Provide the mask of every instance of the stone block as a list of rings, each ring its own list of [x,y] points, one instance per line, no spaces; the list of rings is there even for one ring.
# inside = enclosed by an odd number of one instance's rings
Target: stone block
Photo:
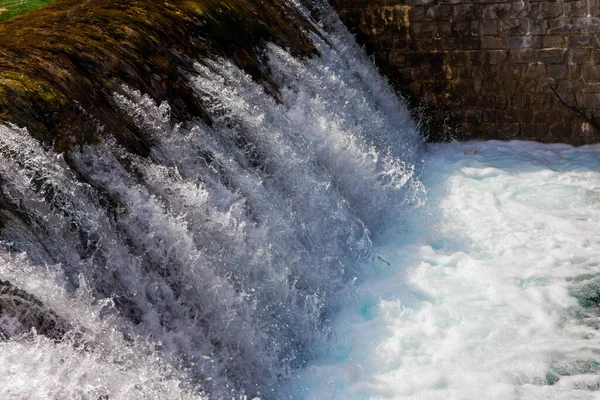
[[[513,109],[524,109],[528,107],[528,98],[529,96],[525,94],[514,94],[510,96],[510,107]]]
[[[561,80],[557,82],[556,81],[555,86],[556,90],[561,97],[562,98],[564,94],[568,93],[572,93],[574,90],[574,86],[572,81],[570,80]]]
[[[600,82],[588,82],[583,88],[583,93],[600,93]]]
[[[467,21],[478,20],[483,17],[483,7],[479,4],[455,4],[453,12],[453,19],[457,21]]]
[[[600,109],[600,94],[594,93],[585,93],[579,96],[578,95],[579,104],[582,108],[587,109]]]
[[[567,60],[567,49],[542,49],[537,52],[537,58],[539,62],[546,64],[566,64]]]
[[[582,65],[573,63],[568,65],[569,67],[569,78],[572,79],[577,79],[581,78],[582,74]]]
[[[520,129],[519,128],[519,123],[515,122],[503,122],[497,126],[498,134],[498,138],[502,140],[509,140],[517,138],[519,134]]]
[[[438,20],[441,21],[450,21],[453,13],[453,6],[451,5],[445,4],[441,4],[437,6],[438,8],[437,14],[438,16]]]
[[[545,110],[551,108],[554,104],[554,100],[553,95],[549,94],[531,94],[529,97],[529,105],[532,109],[537,110]]]
[[[483,80],[487,81],[489,76],[488,75],[488,68],[483,66],[472,66],[470,69],[470,75],[473,80],[477,80],[481,81]]]
[[[489,98],[491,107],[496,110],[505,110],[508,104],[508,100],[506,96],[502,95],[494,95]]]
[[[468,52],[462,51],[453,51],[445,54],[444,57],[445,61],[443,62],[452,66],[463,66],[467,65],[469,59],[469,55]]]
[[[454,25],[450,22],[438,22],[438,29],[439,33],[442,38],[448,38],[452,39],[452,25]]]
[[[481,23],[481,33],[484,35],[497,35],[498,33],[498,25],[497,21],[493,20],[482,20]]]
[[[407,60],[407,52],[403,50],[398,50],[400,51],[391,51],[388,56],[388,62],[393,65],[400,66],[406,64]]]
[[[549,125],[548,132],[548,136],[554,138],[567,138],[571,136],[571,124],[560,122],[562,123],[554,123]]]
[[[495,122],[497,119],[497,112],[494,110],[483,110],[483,120],[486,122]]]
[[[471,35],[475,36],[479,36],[483,34],[482,29],[482,25],[480,20],[470,21],[471,31]]]
[[[565,2],[563,5],[563,15],[566,17],[588,17],[588,5],[587,1],[583,0],[577,0],[579,1]]]
[[[385,49],[384,52],[387,51],[396,51],[401,50],[405,51],[409,46],[409,38],[408,38],[404,35],[400,36],[394,36],[392,37],[392,41],[391,48]]]
[[[600,17],[600,0],[588,0],[588,1],[590,5],[590,16],[593,17]]]
[[[584,79],[589,80],[600,80],[600,65],[582,65],[581,68],[581,72]]]
[[[404,2],[408,5],[413,6],[419,6],[433,4],[438,2],[435,0],[407,0]],[[447,0],[450,1],[458,1],[456,0]]]
[[[452,34],[457,37],[467,37],[471,36],[471,21],[454,21],[451,26]]]
[[[548,30],[548,26],[549,24],[547,20],[530,20],[530,29],[528,33],[530,35],[546,35]]]
[[[481,49],[505,49],[506,45],[505,40],[501,37],[482,36],[481,41]]]
[[[522,1],[512,2],[512,15],[517,18],[526,18],[528,15],[531,9],[531,3],[529,2]]]
[[[555,2],[545,1],[541,3],[540,14],[537,19],[544,19],[557,18],[563,14],[563,5],[562,1],[560,2]]]
[[[558,80],[567,78],[568,72],[568,66],[565,64],[557,64],[553,65],[548,65],[547,67],[548,75],[550,78]]]
[[[435,38],[434,47],[437,50],[445,52],[450,51],[456,50],[456,43],[454,39],[450,37],[442,37],[438,38]]]
[[[542,13],[541,9],[543,3],[530,0],[528,3],[529,3],[529,10],[527,16],[529,18],[532,20],[539,20],[543,19],[542,17]]]
[[[524,19],[508,19],[504,20],[501,20],[498,22],[500,31],[506,34],[513,36],[527,35],[530,31],[531,21]]]
[[[555,34],[577,34],[592,33],[598,31],[600,28],[600,18],[594,17],[588,18],[559,18],[548,21],[548,33]]]
[[[554,94],[553,90],[552,89],[555,85],[554,81],[550,79],[541,79],[537,81],[537,84],[535,90],[536,93],[541,93]]]
[[[523,80],[519,82],[519,84],[515,90],[515,93],[535,93],[538,85],[538,81],[534,79],[530,79],[524,78]]]
[[[502,92],[504,88],[502,84],[499,80],[493,79],[486,79],[480,82],[480,87],[482,88],[482,92],[487,94],[494,93],[502,93]]]
[[[508,38],[508,48],[511,50],[515,50],[527,48],[541,48],[541,36],[530,36],[524,35],[526,36],[514,36]]]
[[[429,11],[431,7],[429,6],[415,6],[410,9],[409,14],[409,20],[412,22],[433,21],[433,18],[427,18],[428,11]]]
[[[504,50],[491,50],[487,52],[487,60],[489,64],[493,65],[504,64],[506,61],[508,52]]]
[[[436,23],[432,22],[414,22],[416,23],[411,23],[410,28],[410,35],[417,38],[422,37],[434,37],[438,35],[438,27]]]
[[[510,109],[501,111],[497,114],[500,121],[513,122],[522,122],[520,123],[528,122],[532,122],[533,116],[532,110],[526,109],[528,110],[518,109]]]
[[[547,124],[543,123],[528,123],[519,123],[520,129],[520,136],[525,138],[538,139],[545,137],[547,134]]]
[[[482,17],[485,19],[502,20],[508,18],[512,15],[512,7],[511,3],[497,3],[499,4],[484,5],[482,11]]]
[[[473,37],[475,38],[458,38],[455,41],[457,50],[477,50],[481,49],[481,38],[477,37]]]
[[[494,71],[492,71],[492,75],[498,79],[506,85],[512,82],[517,83],[523,78],[525,77],[525,73],[528,65],[522,64],[512,64],[514,65],[507,64],[503,64],[505,65],[494,66]],[[504,91],[511,92],[505,86]]]
[[[565,38],[561,35],[545,35],[541,37],[542,39],[542,48],[561,48],[565,47]]]
[[[567,104],[571,105],[575,105],[577,103],[575,94],[571,93],[561,93],[560,96],[562,100],[563,101]],[[556,104],[560,104],[560,107],[564,107],[564,104],[554,96],[555,105]]]
[[[583,48],[575,48],[577,49],[573,49],[569,50],[569,58],[570,62],[578,64],[585,64],[589,62],[592,51],[591,49]]]
[[[531,63],[535,61],[535,51],[530,49],[523,50],[509,50],[508,62],[512,64],[521,63],[527,64]]]
[[[573,36],[569,36],[567,40],[568,40],[568,47],[573,48],[591,47],[593,46],[592,41],[592,36],[588,35],[575,35]]]
[[[551,123],[558,120],[562,120],[563,119],[559,116],[557,119],[557,114],[555,111],[545,110],[536,110],[538,111],[533,111],[533,122],[538,123]]]
[[[428,5],[424,6],[416,6],[411,8],[408,12],[408,17],[411,22],[443,21],[449,21],[451,17],[452,13],[452,6],[448,5]]]
[[[412,41],[410,45],[411,49],[412,50],[416,52],[427,52],[432,51],[433,47],[434,49],[435,43],[437,38],[431,37],[422,37],[424,38],[419,38],[415,40]],[[413,47],[414,44],[417,47]]]
[[[526,73],[525,77],[528,79],[537,79],[548,76],[547,75],[546,64],[534,63],[530,63],[527,67]]]

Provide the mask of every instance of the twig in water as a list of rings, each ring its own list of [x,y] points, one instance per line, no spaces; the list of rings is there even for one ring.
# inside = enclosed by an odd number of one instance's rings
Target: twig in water
[[[550,88],[561,104],[568,108],[577,114],[579,114],[583,120],[590,124],[596,130],[599,135],[600,133],[600,125],[593,114],[589,117],[586,112],[580,108],[578,108],[567,103],[558,93],[555,87],[550,83]]]
[[[391,268],[391,264],[387,261],[381,257],[379,256],[377,256],[378,259],[383,262],[387,264],[389,268],[390,266]]]

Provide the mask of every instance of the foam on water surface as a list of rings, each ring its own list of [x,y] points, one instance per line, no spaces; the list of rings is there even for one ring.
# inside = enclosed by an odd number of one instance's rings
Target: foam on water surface
[[[334,344],[324,350],[322,360],[307,369],[294,384],[305,399],[373,399],[533,399],[546,398],[593,399],[600,388],[600,348],[598,344],[598,301],[600,297],[600,146],[574,148],[564,145],[546,145],[523,142],[431,145],[425,156],[424,183],[429,189],[427,206],[412,218],[410,228],[399,234],[393,234],[375,244],[375,253],[391,264],[388,270],[357,288],[357,297],[336,319]]]

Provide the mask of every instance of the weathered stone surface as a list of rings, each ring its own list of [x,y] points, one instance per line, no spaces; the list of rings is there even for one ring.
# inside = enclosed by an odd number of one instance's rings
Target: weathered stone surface
[[[331,0],[344,19],[379,64],[414,108],[436,110],[430,134],[440,133],[439,137],[447,137],[447,133],[454,133],[457,138],[522,138],[546,142],[557,141],[581,145],[600,141],[600,134],[589,120],[594,115],[600,117],[600,0],[575,0],[555,1],[533,0],[514,1],[510,0]],[[403,7],[401,23],[385,23],[389,18],[373,16],[385,14],[390,7]],[[388,49],[384,43],[390,38],[403,38]],[[435,59],[425,55],[434,52]]]
[[[173,120],[178,121],[207,117],[202,104],[194,95],[181,72],[193,70],[193,62],[225,55],[263,84],[267,90],[277,97],[277,89],[270,79],[258,49],[267,41],[273,41],[297,54],[312,55],[316,52],[306,34],[311,28],[286,4],[256,0],[175,0],[168,2],[118,2],[106,0],[59,0],[45,7],[0,24],[0,122],[10,122],[28,128],[37,138],[62,151],[80,143],[97,143],[104,135],[114,137],[127,149],[142,155],[147,154],[149,141],[130,120],[114,111],[112,95],[123,83],[142,90],[157,101],[167,100],[173,107]],[[187,55],[193,55],[196,59],[189,59]]]

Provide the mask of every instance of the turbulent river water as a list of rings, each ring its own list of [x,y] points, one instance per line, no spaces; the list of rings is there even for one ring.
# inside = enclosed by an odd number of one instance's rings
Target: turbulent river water
[[[335,339],[329,348],[323,348],[323,358],[307,369],[296,383],[306,399],[597,399],[600,388],[600,356],[598,307],[600,280],[600,146],[591,146],[577,149],[566,145],[545,145],[523,142],[488,142],[430,146],[424,157],[423,182],[429,190],[426,206],[413,215],[402,234],[393,233],[377,242],[375,252],[390,265],[357,288],[355,299],[339,314],[334,325]]]
[[[595,346],[600,240],[595,231],[599,217],[599,147],[576,148],[518,143],[425,145],[407,111],[330,9],[323,5],[312,38],[321,57],[298,59],[273,44],[265,52],[280,98],[276,99],[228,60],[205,61],[186,73],[188,84],[207,109],[212,126],[196,120],[174,125],[169,103],[157,103],[141,91],[124,85],[113,97],[114,109],[127,114],[154,144],[147,158],[132,154],[110,139],[57,154],[32,138],[26,130],[13,125],[0,125],[0,399],[33,399],[316,398],[527,398],[546,397],[590,398],[599,385],[600,357]]]

